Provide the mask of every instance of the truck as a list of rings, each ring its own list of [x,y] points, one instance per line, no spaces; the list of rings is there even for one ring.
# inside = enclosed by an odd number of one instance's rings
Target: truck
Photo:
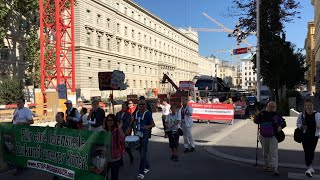
[[[226,95],[231,93],[230,89],[227,85],[221,78],[217,77],[207,76],[203,75],[201,76],[195,76],[193,79],[194,82],[195,80],[195,87],[196,87],[200,97],[208,97],[210,98],[214,96],[218,97],[220,99],[225,97]]]

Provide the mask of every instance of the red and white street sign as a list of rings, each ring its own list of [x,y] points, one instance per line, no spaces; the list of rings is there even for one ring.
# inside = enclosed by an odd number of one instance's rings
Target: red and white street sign
[[[189,103],[189,105],[193,108],[192,119],[208,120],[221,121],[232,121],[234,117],[234,109],[233,104],[205,104],[193,103]]]
[[[248,48],[247,47],[243,48],[233,49],[233,54],[236,55],[240,54],[244,54],[248,53]]]

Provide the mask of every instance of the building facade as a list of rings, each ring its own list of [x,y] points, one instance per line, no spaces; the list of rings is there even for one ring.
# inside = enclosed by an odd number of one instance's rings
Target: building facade
[[[178,30],[143,8],[132,1],[128,0],[86,0],[82,1],[78,1],[75,7],[75,31],[76,61],[76,87],[81,89],[81,94],[87,99],[92,96],[99,96],[106,97],[110,92],[100,92],[98,88],[98,71],[107,71],[120,70],[124,72],[126,76],[126,81],[129,86],[127,90],[114,92],[116,96],[125,96],[128,94],[135,94],[144,95],[149,91],[155,89],[161,90],[162,86],[160,84],[164,72],[176,82],[183,80],[192,80],[194,76],[199,74],[198,63],[199,56],[198,49],[198,35],[195,31],[182,30]]]
[[[235,85],[234,82],[234,81],[236,77],[234,75],[235,70],[234,66],[232,66],[229,62],[224,60],[220,60],[218,63],[219,68],[218,71],[218,77],[222,78],[227,84],[228,86],[233,87]]]
[[[309,22],[308,25],[308,29],[307,36],[305,41],[306,59],[306,66],[309,66],[309,68],[307,72],[306,73],[306,79],[308,83],[307,85],[307,89],[313,93],[315,92],[315,84],[314,80],[316,76],[315,75],[316,71],[315,58],[315,44],[314,33],[315,29],[314,26],[314,22]]]
[[[311,0],[311,2],[314,7],[314,36],[315,40],[314,49],[314,53],[316,69],[316,77],[315,88],[316,93],[319,93],[320,91],[320,1],[318,0]]]
[[[207,57],[199,56],[198,61],[198,75],[205,75],[214,77],[218,76],[220,60],[217,59],[213,57]]]
[[[257,74],[254,71],[253,67],[254,65],[252,61],[253,55],[251,54],[247,56],[242,58],[241,61],[241,77],[242,83],[241,85],[242,89],[248,90],[252,90],[256,89]]]

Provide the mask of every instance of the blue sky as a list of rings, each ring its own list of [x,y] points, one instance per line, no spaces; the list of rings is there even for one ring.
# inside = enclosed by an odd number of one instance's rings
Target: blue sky
[[[204,12],[228,28],[233,29],[237,22],[237,17],[228,17],[228,8],[232,6],[232,0],[134,0],[135,2],[175,27],[188,27],[190,26],[196,28],[219,28],[217,25],[201,14]],[[236,39],[227,37],[228,33],[216,32],[199,32],[199,51],[202,56],[209,56],[213,54],[220,59],[230,60],[230,53],[214,53],[215,50],[228,50],[232,48],[236,48]],[[285,24],[285,30],[287,33],[287,40],[292,42],[297,45],[298,48],[303,48],[307,30],[307,22],[312,21],[314,16],[313,6],[311,4],[311,0],[295,0],[301,3],[302,8],[298,11],[302,12],[300,13],[301,19],[296,18],[292,23]],[[247,38],[247,40],[250,44],[255,45],[255,37]],[[245,47],[246,45],[242,43],[240,47]]]

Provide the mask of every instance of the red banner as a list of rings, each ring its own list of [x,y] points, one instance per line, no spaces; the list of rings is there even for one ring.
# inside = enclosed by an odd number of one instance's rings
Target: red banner
[[[196,119],[203,120],[226,121],[230,121],[234,119],[234,109],[233,104],[205,104],[193,103],[189,103],[190,107],[191,105],[193,109],[193,113],[192,118],[196,120]]]

